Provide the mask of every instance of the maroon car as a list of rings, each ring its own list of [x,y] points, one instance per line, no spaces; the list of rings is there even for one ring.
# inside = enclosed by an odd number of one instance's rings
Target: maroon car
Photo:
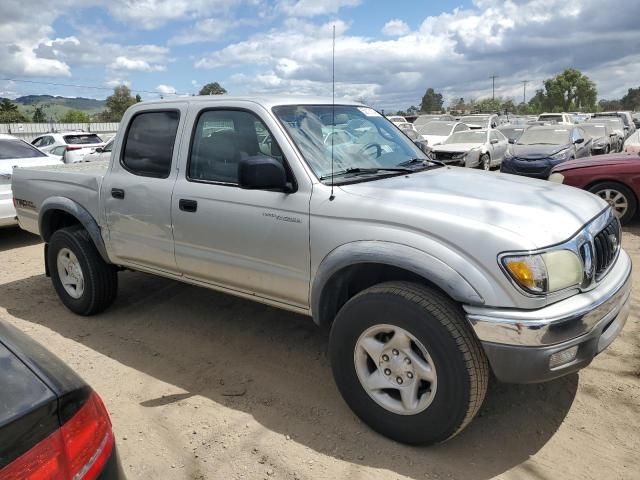
[[[612,206],[621,223],[627,222],[635,215],[640,197],[640,156],[635,154],[618,153],[566,161],[553,168],[548,180],[587,190],[600,196]]]

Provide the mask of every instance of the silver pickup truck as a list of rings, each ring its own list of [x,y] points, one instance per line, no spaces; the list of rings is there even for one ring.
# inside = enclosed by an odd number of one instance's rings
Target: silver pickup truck
[[[444,441],[464,429],[481,407],[491,372],[504,382],[536,382],[549,380],[583,368],[612,342],[624,325],[629,311],[631,260],[620,246],[621,227],[609,206],[597,196],[566,186],[491,172],[445,166],[429,158],[396,127],[376,111],[361,104],[345,102],[333,106],[326,98],[238,98],[224,96],[188,98],[136,104],[125,113],[108,162],[14,170],[13,194],[21,227],[41,236],[45,243],[46,271],[63,303],[76,314],[93,315],[107,308],[116,298],[119,270],[139,270],[244,297],[313,317],[318,325],[330,329],[329,352],[335,380],[346,402],[370,427],[398,441],[415,444]]]

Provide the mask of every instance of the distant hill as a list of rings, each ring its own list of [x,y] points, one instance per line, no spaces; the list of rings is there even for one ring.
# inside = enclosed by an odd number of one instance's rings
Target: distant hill
[[[79,110],[85,112],[90,115],[96,114],[106,109],[105,100],[101,100],[79,97],[66,97],[46,95],[29,95],[10,100],[17,105],[20,111],[27,116],[31,117],[36,107],[42,107],[44,113],[47,118],[55,120],[60,118],[69,110]]]

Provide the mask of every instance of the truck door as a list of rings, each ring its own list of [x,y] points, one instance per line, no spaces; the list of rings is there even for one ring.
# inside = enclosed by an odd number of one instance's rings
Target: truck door
[[[193,129],[191,144],[183,147],[186,168],[179,174],[174,191],[172,207],[177,266],[185,277],[227,289],[272,300],[296,307],[306,308],[308,304],[310,265],[309,240],[309,204],[311,193],[311,182],[303,173],[294,174],[292,167],[302,170],[300,166],[288,163],[286,157],[295,155],[276,121],[255,106],[261,115],[247,108],[207,108],[191,113]],[[288,174],[292,192],[241,189],[238,185],[238,164],[241,160],[264,155],[269,156],[283,163]]]
[[[135,267],[173,273],[177,273],[174,251],[174,243],[171,222],[171,197],[177,174],[177,160],[181,131],[187,109],[185,103],[164,103],[151,111],[148,106],[128,112],[122,123],[125,133],[117,138],[109,171],[105,176],[101,191],[105,214],[107,235],[106,240],[109,253],[115,263]]]

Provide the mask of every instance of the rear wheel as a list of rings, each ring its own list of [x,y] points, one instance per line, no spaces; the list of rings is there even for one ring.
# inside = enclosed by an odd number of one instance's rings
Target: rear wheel
[[[354,412],[373,429],[397,441],[412,444],[428,444],[444,441],[461,431],[473,418],[482,404],[486,391],[489,372],[487,360],[478,342],[470,331],[460,307],[441,293],[421,285],[403,282],[389,282],[372,287],[358,294],[343,306],[333,324],[330,337],[330,354],[333,374],[342,396]]]
[[[637,207],[637,200],[635,194],[627,187],[621,183],[613,182],[601,182],[590,187],[589,191],[599,196],[609,203],[612,208],[622,224],[626,223],[635,215]]]
[[[88,316],[101,312],[113,302],[117,293],[117,271],[115,266],[106,263],[99,254],[87,232],[79,226],[62,229],[54,232],[50,240],[47,259],[53,285],[58,295],[66,307],[75,313]]]

